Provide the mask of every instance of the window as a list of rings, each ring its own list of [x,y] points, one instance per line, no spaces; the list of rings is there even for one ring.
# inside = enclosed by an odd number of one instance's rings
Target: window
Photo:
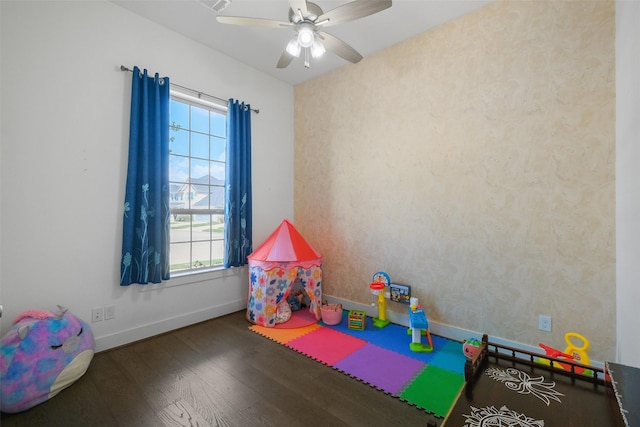
[[[224,239],[225,160],[226,140],[226,110],[212,104],[186,100],[172,93],[170,108],[170,170],[169,174],[171,223],[170,228],[170,272],[190,272],[222,266],[223,261]]]

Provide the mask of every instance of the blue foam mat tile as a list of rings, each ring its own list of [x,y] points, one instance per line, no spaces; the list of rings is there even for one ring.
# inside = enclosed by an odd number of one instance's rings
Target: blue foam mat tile
[[[337,325],[323,325],[362,339],[368,342],[420,361],[428,364],[437,356],[438,352],[445,350],[449,353],[454,354],[457,350],[462,359],[457,358],[456,362],[452,362],[452,367],[447,367],[447,363],[441,362],[442,368],[455,372],[463,372],[464,369],[465,357],[462,351],[462,344],[442,337],[431,334],[434,347],[433,352],[415,352],[411,350],[409,344],[413,341],[408,327],[391,323],[385,327],[381,328],[373,326],[371,317],[366,317],[366,325],[364,330],[352,329],[348,328],[348,311],[343,309],[343,317],[341,323]],[[422,342],[426,344],[427,340],[426,336],[422,336]],[[461,363],[460,368],[453,366],[453,363]],[[442,357],[439,359],[446,359]]]
[[[464,367],[467,359],[463,352],[463,344],[452,340],[445,340],[441,345],[438,351],[434,353],[434,357],[431,359],[430,364],[457,374],[464,375]],[[434,340],[434,346],[436,346],[435,339]]]

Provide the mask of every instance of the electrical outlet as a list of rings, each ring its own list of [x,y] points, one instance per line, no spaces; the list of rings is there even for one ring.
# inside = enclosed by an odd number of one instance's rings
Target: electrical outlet
[[[92,309],[92,323],[104,321],[103,320],[104,316],[104,312],[103,308],[96,308]]]
[[[552,328],[552,320],[550,316],[543,315],[539,315],[539,330],[544,331],[551,332]]]
[[[110,305],[112,306],[106,306],[104,309],[104,319],[106,320],[110,320],[115,318],[115,305]]]

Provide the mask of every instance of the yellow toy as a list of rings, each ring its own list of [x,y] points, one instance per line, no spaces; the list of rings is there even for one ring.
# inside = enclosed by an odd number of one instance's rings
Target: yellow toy
[[[380,271],[375,273],[369,286],[372,294],[377,296],[378,312],[378,317],[372,319],[372,324],[376,327],[382,328],[386,326],[390,323],[386,316],[386,303],[385,288],[390,285],[390,279],[388,274],[382,271]]]
[[[371,292],[375,295],[377,295],[378,309],[378,316],[372,320],[374,326],[381,328],[386,326],[390,323],[386,316],[386,301],[384,293],[385,293],[385,287],[384,283],[380,282],[374,282],[370,284]]]
[[[564,351],[564,353],[572,355],[573,359],[580,363],[584,365],[590,365],[590,359],[586,352],[586,350],[590,347],[590,343],[588,339],[581,335],[577,333],[573,332],[568,332],[565,336],[565,340],[568,345]],[[572,337],[582,341],[582,346],[578,347],[573,344]]]

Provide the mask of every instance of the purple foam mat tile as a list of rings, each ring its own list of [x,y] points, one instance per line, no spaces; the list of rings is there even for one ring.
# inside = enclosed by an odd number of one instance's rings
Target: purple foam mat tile
[[[396,396],[404,386],[416,376],[425,365],[423,362],[414,359],[380,347],[372,344],[367,344],[333,365],[335,368],[368,384],[383,391]]]

